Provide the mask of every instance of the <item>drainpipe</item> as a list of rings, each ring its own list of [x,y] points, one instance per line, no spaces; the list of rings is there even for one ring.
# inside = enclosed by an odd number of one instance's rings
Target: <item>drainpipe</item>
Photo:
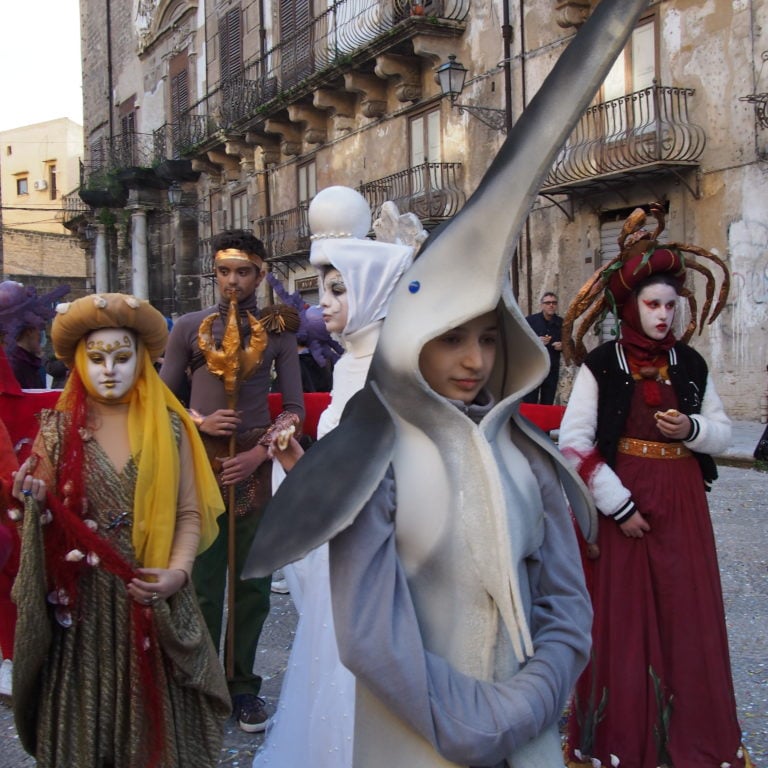
[[[112,53],[111,30],[111,0],[106,0],[107,51],[107,67],[108,89],[108,121],[110,142],[114,136],[114,118],[113,114],[114,110],[113,97],[113,72]]]
[[[268,221],[271,214],[271,201],[270,178],[270,168],[268,164],[265,164],[265,168],[263,172],[264,186],[264,213],[269,225],[265,234],[265,239],[271,239],[272,231],[272,223]],[[272,304],[276,303],[274,291],[272,285],[268,283],[268,290],[269,302]],[[268,247],[267,242],[264,247]]]
[[[511,55],[512,28],[510,22],[509,0],[504,0],[503,5],[503,17],[502,32],[503,40],[504,96],[505,118],[505,127],[508,134],[512,126],[512,88],[511,65],[510,59]]]
[[[258,6],[259,22],[260,24],[259,35],[260,56],[263,63],[264,62],[266,51],[266,31],[264,21],[264,4],[263,0],[259,0]],[[262,77],[264,77],[266,73],[262,72]]]
[[[523,240],[525,261],[526,285],[526,296],[528,311],[531,312],[533,307],[531,235],[530,226],[530,216],[525,221]],[[525,27],[524,0],[521,0],[519,6],[520,40],[521,86],[521,110],[525,109],[527,105],[526,72],[526,44]]]

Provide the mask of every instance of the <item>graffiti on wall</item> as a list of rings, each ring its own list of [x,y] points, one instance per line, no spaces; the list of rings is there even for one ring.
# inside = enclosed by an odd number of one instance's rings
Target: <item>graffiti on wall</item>
[[[768,305],[768,222],[742,221],[735,222],[730,226],[728,235],[729,243],[730,264],[732,272],[732,285],[729,304],[745,304],[753,309],[758,305]]]
[[[726,259],[731,272],[731,289],[726,307],[710,331],[710,361],[715,368],[740,370],[742,379],[749,379],[749,371],[764,371],[765,361],[768,354],[768,344],[764,330],[768,321],[768,223],[760,221],[740,220],[730,225],[728,233],[728,255]]]

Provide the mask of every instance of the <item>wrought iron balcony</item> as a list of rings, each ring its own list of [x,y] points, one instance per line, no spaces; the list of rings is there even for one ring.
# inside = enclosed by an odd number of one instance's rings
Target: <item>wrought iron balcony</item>
[[[102,137],[90,146],[90,167],[93,171],[118,172],[133,168],[153,168],[158,161],[154,134],[147,134],[135,132],[117,134],[113,138]]]
[[[462,206],[464,198],[458,183],[458,177],[461,167],[459,163],[426,163],[361,185],[356,188],[369,201],[374,219],[378,216],[383,203],[388,200],[395,201],[401,213],[411,212],[418,216],[427,227],[453,216]],[[269,261],[289,264],[305,260],[308,256],[310,245],[310,230],[308,220],[308,202],[303,202],[298,206],[258,220],[258,235],[265,245]]]
[[[188,153],[218,131],[239,129],[258,116],[266,116],[310,93],[313,89],[337,76],[340,68],[352,68],[356,62],[369,60],[410,35],[435,29],[462,21],[468,16],[471,0],[427,0],[422,5],[406,0],[337,0],[326,10],[263,54],[246,62],[241,75],[223,81],[187,111],[178,129],[176,148],[180,153]]]
[[[654,83],[651,87],[592,107],[585,113],[558,156],[540,191],[544,194],[566,194],[603,188],[613,181],[625,181],[629,175],[662,173],[697,165],[705,147],[706,139],[704,130],[689,119],[688,100],[694,93],[694,89],[669,87]]]
[[[56,218],[66,227],[70,223],[82,218],[87,215],[90,209],[88,205],[82,201],[79,195],[79,188],[62,196],[61,200],[62,204],[61,211],[56,214]]]
[[[63,226],[72,232],[80,232],[85,225],[90,208],[86,205],[80,197],[80,190],[76,189],[61,196],[61,210],[56,213],[56,219]]]
[[[308,220],[308,203],[304,202],[298,206],[258,220],[259,237],[264,243],[267,253],[267,261],[278,261],[290,263],[307,257],[310,244],[310,232]]]
[[[401,213],[412,212],[426,224],[435,223],[450,218],[457,213],[464,203],[464,197],[459,184],[460,163],[425,163],[361,185],[356,189],[369,201],[375,219],[379,214],[382,204],[386,201],[390,200],[396,203]]]
[[[216,130],[212,119],[205,115],[198,115],[185,113],[175,122],[165,124],[154,131],[153,136],[154,153],[156,158],[168,160],[178,160],[184,158],[184,152],[200,144],[211,132]]]

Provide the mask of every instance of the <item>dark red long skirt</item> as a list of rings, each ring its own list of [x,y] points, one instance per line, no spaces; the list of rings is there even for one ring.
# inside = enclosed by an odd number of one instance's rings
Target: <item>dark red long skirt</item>
[[[592,660],[577,684],[568,725],[568,756],[598,757],[605,766],[618,765],[622,768],[655,768],[666,765],[676,768],[719,768],[724,764],[739,768],[745,765],[740,742],[715,544],[701,472],[695,457],[659,460],[619,454],[616,470],[652,528],[642,539],[626,538],[613,520],[601,518],[598,542],[601,555],[595,560],[585,560],[585,571],[595,610]]]

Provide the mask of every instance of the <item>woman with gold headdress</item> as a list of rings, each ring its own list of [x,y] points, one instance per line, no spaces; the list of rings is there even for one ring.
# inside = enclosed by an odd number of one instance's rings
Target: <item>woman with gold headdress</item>
[[[147,302],[121,294],[102,294],[59,306],[51,334],[55,353],[72,371],[55,411],[44,412],[32,457],[14,477],[14,495],[24,503],[21,563],[13,594],[19,610],[14,665],[14,714],[22,744],[42,768],[97,768],[209,768],[218,764],[223,722],[231,708],[226,683],[188,580],[196,553],[212,543],[223,504],[197,431],[182,406],[160,380],[152,364],[163,351],[168,333],[164,317]]]
[[[749,766],[737,720],[715,544],[706,497],[707,486],[718,476],[712,456],[728,446],[732,429],[703,357],[674,335],[679,296],[693,297],[684,283],[688,267],[708,277],[709,297],[699,322],[705,322],[714,294],[714,277],[705,262],[708,258],[724,269],[723,289],[709,322],[721,309],[728,289],[727,271],[720,260],[696,246],[657,243],[664,222],[663,208],[651,206],[660,226],[653,235],[641,229],[646,217],[640,208],[628,219],[620,239],[621,255],[584,288],[566,314],[563,334],[568,352],[579,361],[584,349],[570,339],[574,319],[593,306],[577,333],[579,339],[605,309],[613,309],[621,321],[619,337],[588,353],[577,376],[560,431],[560,446],[588,485],[602,517],[595,546],[588,548],[585,569],[594,609],[592,660],[577,684],[568,729],[568,765],[619,765],[623,768],[709,768]],[[689,338],[696,326],[695,315],[683,338]]]

